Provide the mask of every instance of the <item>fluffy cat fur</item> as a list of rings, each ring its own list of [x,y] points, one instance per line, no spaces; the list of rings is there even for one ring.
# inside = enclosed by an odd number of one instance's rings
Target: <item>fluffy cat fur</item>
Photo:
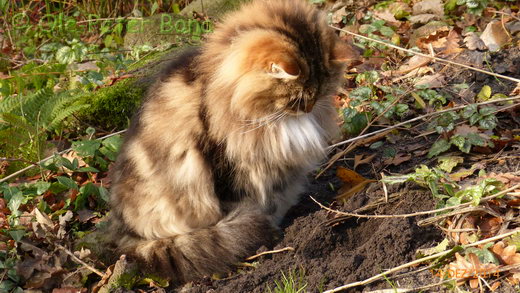
[[[306,176],[324,157],[327,144],[337,131],[331,97],[338,87],[349,47],[341,42],[327,25],[324,14],[302,0],[259,0],[246,5],[228,16],[209,38],[203,47],[186,52],[170,65],[165,75],[152,86],[145,101],[134,118],[115,166],[112,178],[110,232],[118,251],[135,258],[155,272],[179,282],[184,282],[206,275],[226,271],[272,238],[277,225],[290,207],[297,202],[299,193],[303,190]]]

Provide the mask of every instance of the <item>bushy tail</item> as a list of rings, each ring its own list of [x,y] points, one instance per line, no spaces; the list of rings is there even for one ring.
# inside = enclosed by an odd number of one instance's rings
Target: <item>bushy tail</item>
[[[272,240],[276,230],[266,216],[256,211],[237,210],[224,218],[215,225],[210,227],[193,231],[191,233],[179,235],[169,238],[150,240],[134,237],[124,237],[119,239],[120,247],[120,252],[124,253],[146,265],[148,269],[161,276],[170,278],[175,282],[182,283],[205,276],[210,276],[215,273],[222,273],[228,271],[245,257],[253,254],[260,246],[269,244]]]

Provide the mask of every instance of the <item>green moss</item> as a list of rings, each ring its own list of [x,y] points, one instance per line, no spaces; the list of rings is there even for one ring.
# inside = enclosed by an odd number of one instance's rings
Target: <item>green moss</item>
[[[131,117],[139,105],[145,93],[146,89],[141,85],[136,83],[136,79],[130,78],[119,82],[112,86],[102,88],[95,92],[80,98],[79,103],[89,104],[91,106],[83,110],[78,114],[79,118],[83,121],[92,125],[106,130],[119,129],[123,129],[127,127]]]

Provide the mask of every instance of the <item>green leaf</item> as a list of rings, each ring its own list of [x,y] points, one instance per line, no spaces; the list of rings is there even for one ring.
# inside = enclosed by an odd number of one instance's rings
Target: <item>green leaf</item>
[[[471,145],[484,146],[487,144],[485,139],[477,133],[468,133],[466,136],[466,137],[468,141]]]
[[[108,203],[110,199],[109,197],[109,193],[107,189],[101,186],[99,187],[98,188],[99,197],[104,203]]]
[[[55,57],[58,62],[64,64],[69,64],[73,63],[75,59],[75,55],[74,52],[71,47],[67,46],[64,46],[57,50]]]
[[[497,125],[497,120],[496,116],[492,115],[490,115],[484,117],[478,121],[479,123],[480,128],[488,130],[490,130],[494,129]]]
[[[462,117],[466,119],[470,118],[470,117],[476,113],[477,113],[478,108],[476,104],[471,104],[467,106],[466,106],[462,112]]]
[[[379,30],[382,35],[388,37],[392,37],[394,34],[395,33],[393,29],[389,27],[385,26],[384,26],[379,29],[381,30]]]
[[[474,253],[479,259],[482,264],[495,263],[493,264],[499,265],[500,263],[496,256],[490,251],[489,250],[489,245],[486,245],[488,246],[481,249],[479,249],[474,247],[470,247],[466,249],[466,253]],[[488,244],[492,245],[492,242]]]
[[[118,152],[123,142],[121,136],[117,135],[105,139],[102,141],[102,145],[106,147],[112,151],[117,152]]]
[[[85,172],[98,173],[99,171],[99,170],[93,167],[83,167],[78,169],[75,171],[80,172]]]
[[[93,157],[95,156],[95,152],[100,148],[101,144],[99,141],[93,140],[84,140],[80,141],[77,141],[72,143],[72,149],[77,152],[79,156],[84,157]]]
[[[451,197],[447,200],[446,201],[445,207],[446,205],[446,207],[451,206],[455,206],[461,204],[461,199],[457,197]]]
[[[78,185],[71,179],[67,177],[62,176],[58,176],[57,178],[58,182],[69,189],[73,189],[78,190]]]
[[[484,85],[481,90],[477,96],[477,100],[480,101],[480,102],[489,100],[491,96],[492,90],[490,86],[486,85]]]
[[[449,173],[453,170],[453,168],[464,161],[463,157],[455,156],[449,156],[447,157],[440,157],[438,158],[439,166],[440,169]]]
[[[34,184],[35,188],[36,186],[36,191],[37,195],[40,195],[47,191],[50,188],[51,184],[51,183],[43,181],[39,181]]]
[[[19,242],[23,237],[26,233],[24,230],[12,230],[8,232],[11,237],[17,242]]]
[[[455,135],[451,137],[450,142],[454,145],[458,147],[461,151],[465,153],[469,153],[471,149],[471,144],[467,141],[465,137],[460,135]]]
[[[350,92],[349,97],[353,99],[358,99],[356,100],[364,101],[370,99],[372,96],[372,90],[368,87],[359,87]]]
[[[480,115],[485,116],[491,115],[498,110],[494,107],[490,106],[488,107],[484,107],[480,108],[479,113]]]
[[[7,206],[12,213],[16,212],[25,199],[25,198],[21,192],[14,194],[10,199]]]
[[[448,151],[452,144],[445,139],[440,139],[434,143],[430,149],[428,154],[427,157],[430,158],[431,158],[443,152]]]
[[[347,133],[351,135],[356,135],[360,133],[368,124],[368,113],[362,112],[357,112],[357,110],[353,108],[344,108],[343,111],[344,122],[343,125],[343,130]]]

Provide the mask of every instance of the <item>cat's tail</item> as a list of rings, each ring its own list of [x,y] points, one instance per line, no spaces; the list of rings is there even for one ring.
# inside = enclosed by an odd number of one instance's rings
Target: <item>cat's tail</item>
[[[246,257],[254,254],[257,249],[271,242],[276,230],[268,218],[258,211],[246,210],[238,210],[231,213],[213,226],[193,231],[187,234],[183,234],[168,238],[151,240],[135,237],[123,237],[119,242],[120,251],[147,265],[148,269],[161,276],[170,278],[175,282],[182,283],[205,276],[210,276],[215,273],[221,273],[229,271],[232,267],[242,261]]]

